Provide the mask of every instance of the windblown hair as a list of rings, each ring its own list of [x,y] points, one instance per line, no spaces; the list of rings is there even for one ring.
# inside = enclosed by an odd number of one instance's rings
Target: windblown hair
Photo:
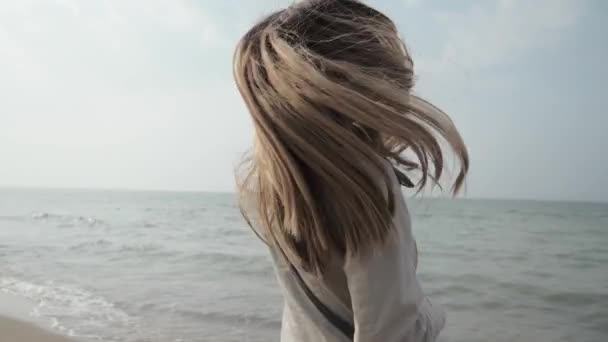
[[[395,24],[383,14],[356,0],[309,0],[298,2],[265,18],[244,35],[236,50],[234,61],[235,81],[252,117],[255,129],[255,142],[251,158],[239,180],[240,197],[254,196],[256,224],[270,240],[308,271],[321,274],[333,255],[366,253],[383,244],[393,230],[392,219],[394,208],[391,177],[386,166],[389,161],[404,181],[409,182],[406,176],[415,171],[419,174],[416,186],[421,191],[429,181],[436,184],[442,177],[446,158],[442,145],[447,145],[454,152],[459,169],[451,190],[456,194],[463,185],[469,164],[466,146],[450,118],[435,106],[411,94],[414,83],[413,62],[398,34]]]

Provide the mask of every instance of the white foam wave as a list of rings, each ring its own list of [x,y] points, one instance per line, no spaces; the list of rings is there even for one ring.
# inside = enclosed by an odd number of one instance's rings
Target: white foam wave
[[[30,216],[34,219],[40,220],[49,218],[50,214],[45,212],[36,212],[34,213]]]
[[[92,337],[94,333],[100,332],[100,328],[108,326],[137,327],[137,318],[130,315],[105,298],[77,287],[57,284],[52,281],[47,281],[41,284],[37,284],[10,277],[0,278],[0,290],[9,294],[26,298],[38,304],[30,311],[31,316],[49,319],[51,323],[51,327],[69,336],[82,337]],[[76,331],[72,327],[77,327]]]
[[[101,220],[93,217],[86,216],[70,215],[59,215],[46,212],[35,212],[30,215],[31,219],[40,221],[51,220],[57,220],[62,222],[62,226],[86,225],[91,227],[93,226],[102,225],[105,223]]]

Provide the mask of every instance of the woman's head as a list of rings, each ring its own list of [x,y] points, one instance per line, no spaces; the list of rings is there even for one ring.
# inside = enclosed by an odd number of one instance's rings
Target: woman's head
[[[430,178],[435,183],[443,176],[445,157],[442,146],[444,141],[455,152],[461,168],[451,190],[455,193],[461,188],[468,168],[468,157],[465,145],[449,117],[435,107],[411,94],[414,78],[413,63],[392,21],[381,13],[356,0],[309,0],[299,2],[264,19],[244,35],[236,50],[234,70],[237,84],[253,119],[256,141],[250,167],[240,181],[241,193],[254,194],[259,224],[278,245],[310,271],[321,272],[327,259],[336,253],[364,253],[384,242],[392,229],[393,204],[390,177],[385,168],[386,159],[407,172],[419,171],[418,189],[422,189]],[[414,158],[406,160],[405,152]]]

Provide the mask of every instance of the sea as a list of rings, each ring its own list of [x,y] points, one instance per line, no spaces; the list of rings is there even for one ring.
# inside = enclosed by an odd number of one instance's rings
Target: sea
[[[279,341],[282,301],[267,251],[241,218],[234,194],[70,190],[0,189],[0,294],[23,298],[33,304],[28,314],[48,323],[50,328],[81,341],[131,342],[246,341]],[[447,200],[428,199],[409,199],[414,229],[420,252],[419,278],[427,295],[446,309],[448,322],[440,341],[608,342],[608,204],[527,201]]]

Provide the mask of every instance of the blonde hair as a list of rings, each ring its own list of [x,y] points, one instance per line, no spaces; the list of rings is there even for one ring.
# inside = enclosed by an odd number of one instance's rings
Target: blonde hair
[[[468,155],[464,142],[449,117],[439,109],[410,93],[414,83],[413,62],[400,38],[393,22],[383,14],[358,1],[350,0],[309,0],[299,2],[264,19],[244,35],[236,50],[234,61],[235,81],[253,119],[256,140],[252,157],[238,183],[241,196],[254,196],[256,221],[267,236],[305,269],[314,273],[323,272],[328,260],[337,253],[364,253],[383,244],[393,228],[392,219],[394,209],[391,177],[385,169],[386,160],[391,161],[403,180],[414,169],[421,172],[417,187],[422,190],[429,181],[437,183],[444,173],[445,157],[441,142],[447,142],[457,158],[460,169],[451,190],[456,194],[463,184],[469,165]],[[409,160],[404,155],[405,151],[416,157]]]

